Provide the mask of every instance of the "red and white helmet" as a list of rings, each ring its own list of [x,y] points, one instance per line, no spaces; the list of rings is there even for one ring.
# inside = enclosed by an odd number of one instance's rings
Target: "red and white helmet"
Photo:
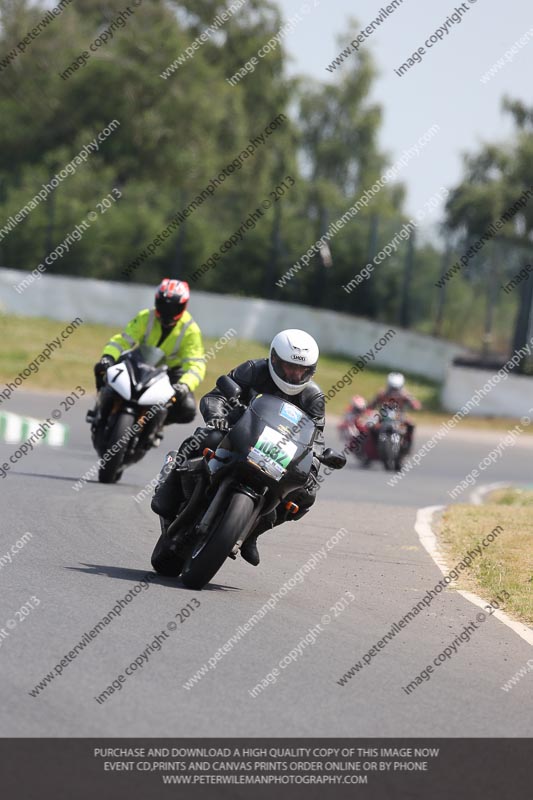
[[[351,404],[351,410],[360,413],[364,412],[366,410],[367,406],[365,399],[361,396],[357,395],[352,397]]]
[[[173,327],[181,317],[185,310],[190,297],[190,293],[189,286],[187,282],[174,279],[164,278],[156,291],[155,300],[155,309],[156,315],[160,320],[162,325],[166,327]]]
[[[319,348],[313,337],[303,331],[295,329],[288,329],[277,334],[272,341],[268,361],[271,378],[279,389],[287,395],[295,395],[301,393],[305,387],[311,380],[315,373],[319,355]]]

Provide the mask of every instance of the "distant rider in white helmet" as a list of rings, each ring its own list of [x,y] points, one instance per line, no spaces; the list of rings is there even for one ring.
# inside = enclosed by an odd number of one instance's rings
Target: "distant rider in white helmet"
[[[229,377],[241,387],[242,391],[239,401],[246,406],[257,394],[269,394],[288,400],[301,409],[315,422],[317,431],[315,436],[313,465],[311,475],[305,487],[292,493],[286,498],[299,506],[299,512],[289,519],[299,519],[308,511],[315,501],[317,488],[316,476],[319,469],[318,456],[322,454],[324,446],[325,401],[322,391],[312,379],[316,370],[319,354],[319,348],[314,338],[302,330],[290,329],[278,333],[272,341],[268,358],[246,361],[229,372]],[[191,458],[202,453],[205,446],[215,450],[228,429],[237,421],[243,410],[231,410],[231,406],[216,386],[200,400],[200,410],[206,423],[205,428],[198,428],[192,438],[199,442],[193,452],[187,444],[191,439],[185,440],[175,455],[175,466],[157,488],[152,501],[152,510],[166,519],[172,520],[184,498],[182,490],[180,474],[187,471],[182,452]],[[241,549],[241,554],[246,561],[255,566],[259,563],[259,553],[257,547],[257,537],[267,530],[288,520],[288,515],[283,506],[279,507],[264,518],[259,529],[247,539]]]
[[[423,407],[419,400],[405,390],[405,378],[402,373],[392,372],[387,375],[387,384],[385,388],[379,391],[375,398],[368,405],[368,409],[379,409],[385,406],[393,410],[397,410],[402,414],[407,409],[411,409],[418,412]],[[404,419],[407,430],[406,454],[410,451],[412,446],[413,436],[415,426],[411,420],[406,417]]]

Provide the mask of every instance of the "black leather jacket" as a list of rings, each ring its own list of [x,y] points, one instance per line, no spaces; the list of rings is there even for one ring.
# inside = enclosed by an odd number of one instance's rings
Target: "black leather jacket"
[[[319,386],[312,381],[308,383],[300,394],[288,396],[276,386],[270,375],[267,358],[246,361],[230,371],[229,375],[243,390],[239,401],[247,406],[256,394],[270,394],[291,402],[305,412],[315,422],[317,430],[314,445],[314,455],[321,455],[324,448],[325,398]],[[200,405],[200,410],[206,423],[217,417],[225,417],[229,405],[221,392],[216,387],[201,398]],[[230,411],[228,418],[231,424],[234,420]]]

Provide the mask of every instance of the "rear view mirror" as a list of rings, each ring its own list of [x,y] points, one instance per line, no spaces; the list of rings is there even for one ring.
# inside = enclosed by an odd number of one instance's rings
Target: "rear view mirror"
[[[333,469],[339,469],[343,468],[346,464],[346,457],[342,454],[328,447],[319,458],[319,461],[326,466]]]
[[[234,398],[238,399],[242,393],[241,387],[227,375],[221,375],[216,382],[216,386],[226,399],[230,400],[230,399]]]

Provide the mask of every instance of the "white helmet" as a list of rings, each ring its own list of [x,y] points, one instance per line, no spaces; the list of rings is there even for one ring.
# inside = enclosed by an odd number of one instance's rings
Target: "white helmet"
[[[387,378],[387,384],[389,389],[398,391],[402,389],[405,383],[405,379],[403,374],[400,373],[390,372]]]
[[[268,360],[270,374],[277,387],[287,395],[295,395],[301,393],[305,387],[311,380],[315,372],[319,355],[319,348],[313,337],[303,331],[295,329],[289,329],[278,333],[272,341]]]

